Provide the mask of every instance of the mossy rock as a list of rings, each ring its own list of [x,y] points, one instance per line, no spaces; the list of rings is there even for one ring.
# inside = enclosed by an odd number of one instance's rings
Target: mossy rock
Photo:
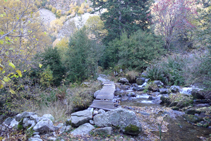
[[[202,121],[203,119],[195,115],[190,115],[186,114],[182,116],[188,121],[192,123],[196,123]]]
[[[206,121],[202,121],[196,124],[196,125],[200,127],[205,127],[205,128],[209,127],[209,123],[206,122]]]
[[[161,98],[160,98],[162,102],[160,103],[163,104],[169,105],[171,102],[169,97],[161,96]]]
[[[126,126],[125,129],[124,133],[127,134],[135,136],[136,136],[142,131],[139,129],[140,128],[135,125],[128,125],[130,126]]]

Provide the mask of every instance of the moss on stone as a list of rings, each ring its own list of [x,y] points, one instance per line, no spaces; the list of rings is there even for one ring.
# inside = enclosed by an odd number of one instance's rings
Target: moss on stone
[[[19,122],[17,127],[18,129],[19,130],[23,130],[24,129],[23,126],[23,117],[20,122]]]
[[[132,135],[138,135],[140,132],[139,126],[138,128],[136,125],[131,125],[130,123],[130,125],[125,127],[125,131],[123,131],[127,134]]]

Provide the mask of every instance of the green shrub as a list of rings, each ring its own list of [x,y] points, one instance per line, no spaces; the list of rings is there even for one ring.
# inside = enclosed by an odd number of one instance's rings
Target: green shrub
[[[166,61],[152,65],[151,66],[147,68],[146,72],[147,74],[147,78],[150,78],[152,80],[160,80],[164,83],[168,85],[184,85],[185,83],[184,73],[184,69],[188,62],[184,59],[179,57],[180,56],[170,56]]]
[[[109,42],[107,47],[105,49],[105,53],[102,59],[101,60],[101,64],[104,68],[113,67],[118,63],[118,64],[122,66],[122,68],[136,69],[141,70],[145,69],[151,62],[152,60],[157,58],[161,55],[164,54],[163,46],[163,42],[160,37],[155,36],[154,34],[145,32],[145,31],[140,30],[135,33],[131,35],[128,37],[127,33],[123,33],[120,37],[120,39],[114,39],[113,41]]]
[[[53,73],[53,85],[58,86],[59,86],[63,77],[64,74],[65,76],[65,69],[63,65],[62,64],[60,55],[57,49],[58,48],[53,48],[50,47],[46,48],[44,52],[40,55],[41,59],[41,64],[43,65],[42,68],[44,69],[48,67],[48,65],[50,69]]]
[[[201,63],[198,67],[198,72],[197,70],[196,75],[201,82],[205,85],[207,90],[211,90],[211,52],[206,55],[206,56],[201,59]]]
[[[50,87],[48,86],[52,85],[53,77],[53,72],[51,71],[49,66],[48,65],[46,69],[44,69],[44,70],[40,75],[41,79],[40,77],[40,84],[45,87]]]
[[[98,59],[100,54],[100,50],[101,46],[100,46],[94,41],[89,39],[87,35],[85,27],[75,33],[70,39],[69,44],[69,46],[67,50],[65,65],[67,70],[68,70],[67,75],[67,80],[73,83],[76,82],[81,82],[91,77],[96,77],[98,63]]]

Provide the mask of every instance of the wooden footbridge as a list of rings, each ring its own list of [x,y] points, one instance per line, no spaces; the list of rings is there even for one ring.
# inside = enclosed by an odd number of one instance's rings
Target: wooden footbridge
[[[103,82],[103,86],[101,90],[98,93],[95,100],[93,102],[90,106],[90,108],[97,108],[107,110],[111,110],[117,108],[114,105],[113,101],[112,101],[114,97],[115,87],[115,86],[114,82],[101,78],[100,77],[100,82],[101,80]]]

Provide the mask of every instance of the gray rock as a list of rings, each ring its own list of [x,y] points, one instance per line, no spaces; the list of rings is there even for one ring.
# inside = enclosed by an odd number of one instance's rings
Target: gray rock
[[[71,114],[71,118],[69,120],[68,118],[69,124],[70,124],[75,127],[77,127],[85,123],[90,122],[88,121],[92,119],[92,111],[88,109],[86,110],[85,110],[77,112]]]
[[[97,112],[99,112],[99,114],[105,113],[106,112],[102,109],[101,109]]]
[[[147,73],[146,72],[142,72],[141,75],[143,77],[147,77]]]
[[[60,123],[55,127],[60,128],[64,126],[64,124],[62,123]]]
[[[43,118],[46,118],[52,120],[50,121],[54,121],[54,117],[50,114],[45,114],[41,117]]]
[[[55,130],[53,123],[50,119],[43,119],[37,123],[33,128],[34,131],[37,132],[42,133],[40,134],[45,133],[56,131]]]
[[[94,125],[94,121],[93,120],[89,120],[89,123],[93,125]]]
[[[160,88],[159,90],[160,94],[167,94],[168,93],[168,89],[164,88]]]
[[[101,90],[97,90],[94,94],[94,98],[96,98],[100,91]]]
[[[199,90],[195,89],[193,89],[191,93],[191,95],[192,95],[194,99],[205,99],[203,92]]]
[[[133,87],[133,90],[136,91],[143,91],[145,89],[142,87]]]
[[[65,131],[68,131],[73,127],[69,125],[67,127],[66,125]]]
[[[40,135],[34,135],[35,138],[40,138]]]
[[[85,123],[89,122],[90,119],[91,121],[91,118],[87,117],[83,117],[71,116],[71,124],[73,127],[77,127]]]
[[[70,133],[75,136],[79,136],[88,135],[90,132],[91,131],[94,129],[95,129],[95,127],[88,123],[86,123],[82,125],[75,129],[75,130]]]
[[[121,78],[117,81],[123,84],[128,83],[129,83],[128,79],[124,78]]]
[[[93,115],[97,115],[98,113],[98,111],[96,110],[94,110]]]
[[[39,135],[39,132],[34,132],[33,135]]]
[[[35,120],[36,122],[36,123],[40,121],[42,118],[43,117],[38,117],[38,115],[34,114],[36,115],[31,115],[30,118],[31,120]]]
[[[17,129],[19,122],[18,122],[14,119],[13,119],[10,124],[10,127],[15,128]]]
[[[96,115],[94,118],[95,125],[99,127],[105,127],[112,126],[120,128],[121,131],[126,132],[125,129],[126,127],[131,126],[129,125],[136,126],[138,128],[138,132],[141,132],[142,128],[141,127],[140,121],[139,123],[138,119],[133,111],[127,110],[122,108],[119,108],[112,110],[105,113]]]
[[[13,120],[13,118],[9,117],[8,118],[7,117],[3,123],[3,125],[5,125],[10,126],[10,125]]]
[[[180,91],[180,87],[178,86],[173,85],[173,86],[170,87],[171,92],[176,93]]]
[[[159,80],[155,80],[154,79],[153,84],[155,84],[159,87],[163,86],[164,84]]]
[[[21,113],[17,115],[16,115],[15,119],[17,119],[15,120],[19,122],[21,119],[25,118],[29,118],[33,115],[36,115],[36,113],[30,112],[24,112],[22,113]]]
[[[29,141],[44,141],[41,139],[36,137],[32,137],[27,140]]]
[[[87,117],[92,118],[92,114],[91,110],[87,109],[88,110],[85,110],[77,112],[71,114],[71,116],[83,117]]]
[[[60,129],[59,134],[61,134],[67,131],[68,131],[73,127],[69,125],[68,126],[64,126]]]
[[[126,101],[130,98],[128,96],[124,95],[123,97],[122,95],[121,101]]]
[[[112,131],[112,127],[105,127],[103,128],[98,128],[94,130],[93,131],[94,136],[97,135],[102,135],[106,136],[111,135]]]
[[[35,126],[36,123],[35,120],[31,120],[27,118],[24,118],[23,123],[23,127],[26,128],[30,126],[32,126],[30,128]]]
[[[125,90],[127,90],[131,87],[127,85],[122,85],[121,84],[120,89]]]
[[[141,85],[145,82],[145,78],[137,78],[136,81],[137,84],[140,85]]]

